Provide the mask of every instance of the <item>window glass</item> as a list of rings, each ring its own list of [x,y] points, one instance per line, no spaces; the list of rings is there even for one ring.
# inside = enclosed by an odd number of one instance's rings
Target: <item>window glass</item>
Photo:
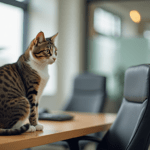
[[[16,62],[18,58],[22,53],[23,52],[22,48],[23,38],[23,10],[20,8],[6,4],[2,3],[0,3],[0,17],[1,21],[0,26],[0,66],[4,65],[4,64]]]
[[[104,35],[111,36],[120,36],[121,32],[121,21],[119,17],[115,15],[100,8],[96,8],[94,12],[94,27],[95,31]]]
[[[53,64],[48,66],[49,72],[48,70],[50,77],[43,92],[43,95],[48,96],[55,95],[57,91],[57,66],[56,62]]]

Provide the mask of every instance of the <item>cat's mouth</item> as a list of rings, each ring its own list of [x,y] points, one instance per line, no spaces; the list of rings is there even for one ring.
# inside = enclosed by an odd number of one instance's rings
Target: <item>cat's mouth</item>
[[[56,58],[52,58],[48,60],[48,64],[53,64],[56,60]]]

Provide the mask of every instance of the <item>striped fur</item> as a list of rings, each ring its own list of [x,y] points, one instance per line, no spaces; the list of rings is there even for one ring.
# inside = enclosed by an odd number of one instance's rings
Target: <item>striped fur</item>
[[[43,126],[38,124],[38,106],[40,97],[47,82],[49,77],[48,72],[48,65],[54,63],[56,59],[57,55],[57,49],[54,44],[55,39],[58,34],[46,39],[43,32],[39,32],[36,37],[31,43],[28,48],[23,55],[21,55],[16,63],[4,65],[5,66],[0,67],[0,135],[15,135],[23,133],[27,131],[32,132],[36,130],[42,130]],[[29,120],[30,124],[23,125],[27,118]]]
[[[0,131],[1,135],[7,136],[5,135],[17,135],[21,134],[25,132],[29,129],[30,124],[26,124],[22,126],[18,129],[0,129]]]

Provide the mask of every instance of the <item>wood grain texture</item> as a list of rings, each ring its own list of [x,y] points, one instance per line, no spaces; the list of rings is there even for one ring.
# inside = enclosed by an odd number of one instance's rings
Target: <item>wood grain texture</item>
[[[0,136],[0,150],[18,150],[42,145],[59,141],[72,138],[81,136],[101,131],[105,131],[109,129],[111,125],[114,121],[117,115],[113,114],[98,114],[84,113],[66,112],[74,115],[74,119],[70,121],[61,121],[63,122],[57,121],[39,121],[39,123],[44,125],[44,130],[42,131],[37,131],[33,133],[25,133],[21,135],[13,136]]]

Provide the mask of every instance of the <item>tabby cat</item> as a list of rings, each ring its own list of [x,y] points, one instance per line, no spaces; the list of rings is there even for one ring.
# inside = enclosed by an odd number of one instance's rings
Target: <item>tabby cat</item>
[[[23,55],[21,55],[16,63],[4,65],[5,66],[0,67],[0,135],[17,135],[26,132],[33,132],[37,130],[43,130],[43,126],[38,123],[38,106],[40,97],[47,82],[49,78],[48,71],[48,65],[54,63],[56,59],[57,53],[57,49],[54,43],[56,37],[58,34],[46,39],[43,32],[39,32],[36,37],[31,43],[28,48]],[[28,117],[30,123],[23,125],[23,124]]]

